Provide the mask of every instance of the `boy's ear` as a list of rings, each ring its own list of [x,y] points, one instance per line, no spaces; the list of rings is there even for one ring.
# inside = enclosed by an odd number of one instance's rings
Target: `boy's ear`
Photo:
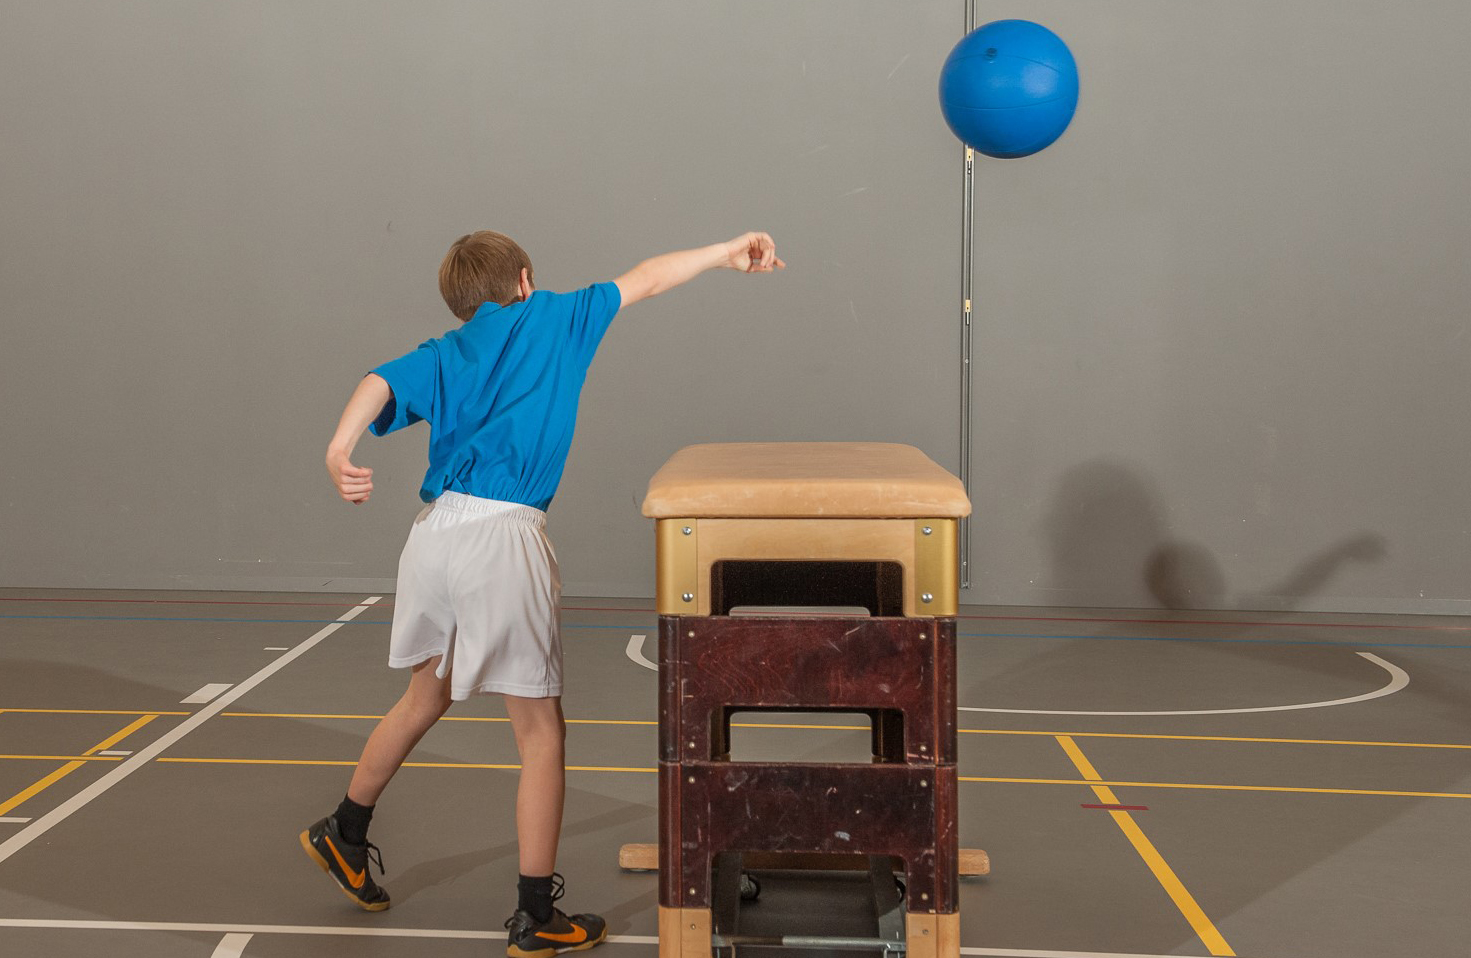
[[[523,267],[521,271],[518,283],[520,297],[522,301],[527,300],[534,290],[529,274],[528,269]]]

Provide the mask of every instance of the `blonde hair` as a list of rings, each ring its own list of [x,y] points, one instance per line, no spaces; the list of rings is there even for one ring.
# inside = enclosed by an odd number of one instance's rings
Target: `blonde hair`
[[[493,231],[482,230],[461,237],[453,243],[439,269],[439,285],[443,298],[453,314],[462,321],[468,321],[484,302],[492,302],[505,306],[519,297],[519,282],[522,268],[532,277],[532,265],[526,252],[509,237]]]

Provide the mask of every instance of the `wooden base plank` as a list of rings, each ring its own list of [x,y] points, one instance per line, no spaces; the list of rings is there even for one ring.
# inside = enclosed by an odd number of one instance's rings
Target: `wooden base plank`
[[[712,916],[710,909],[695,909],[671,908],[660,906],[658,910],[659,942],[659,958],[711,958]]]
[[[906,934],[907,958],[959,958],[960,939],[959,934],[959,912],[948,914],[906,914]]]

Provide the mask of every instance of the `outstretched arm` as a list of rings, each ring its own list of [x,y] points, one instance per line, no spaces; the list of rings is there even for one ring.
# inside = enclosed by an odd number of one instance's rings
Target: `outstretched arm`
[[[706,270],[723,267],[751,273],[769,272],[786,267],[785,263],[776,256],[774,240],[765,232],[750,232],[726,242],[704,247],[668,253],[644,261],[615,280],[620,292],[622,305],[626,306],[685,283]]]
[[[372,469],[353,465],[349,457],[363,432],[374,420],[393,395],[387,381],[378,375],[370,373],[360,382],[346,405],[336,431],[329,444],[326,456],[326,465],[333,482],[342,498],[355,504],[367,502],[372,490]]]

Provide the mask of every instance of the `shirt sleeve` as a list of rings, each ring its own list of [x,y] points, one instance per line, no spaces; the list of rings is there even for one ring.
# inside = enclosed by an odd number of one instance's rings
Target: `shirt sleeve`
[[[574,342],[581,353],[589,362],[621,306],[621,295],[615,283],[607,282],[593,285],[569,294],[573,301],[571,334]]]
[[[425,343],[406,355],[375,368],[371,372],[383,378],[389,385],[392,395],[378,416],[370,425],[370,431],[376,436],[383,436],[425,419],[433,419],[435,398],[438,394],[439,365],[436,352],[431,342]]]

